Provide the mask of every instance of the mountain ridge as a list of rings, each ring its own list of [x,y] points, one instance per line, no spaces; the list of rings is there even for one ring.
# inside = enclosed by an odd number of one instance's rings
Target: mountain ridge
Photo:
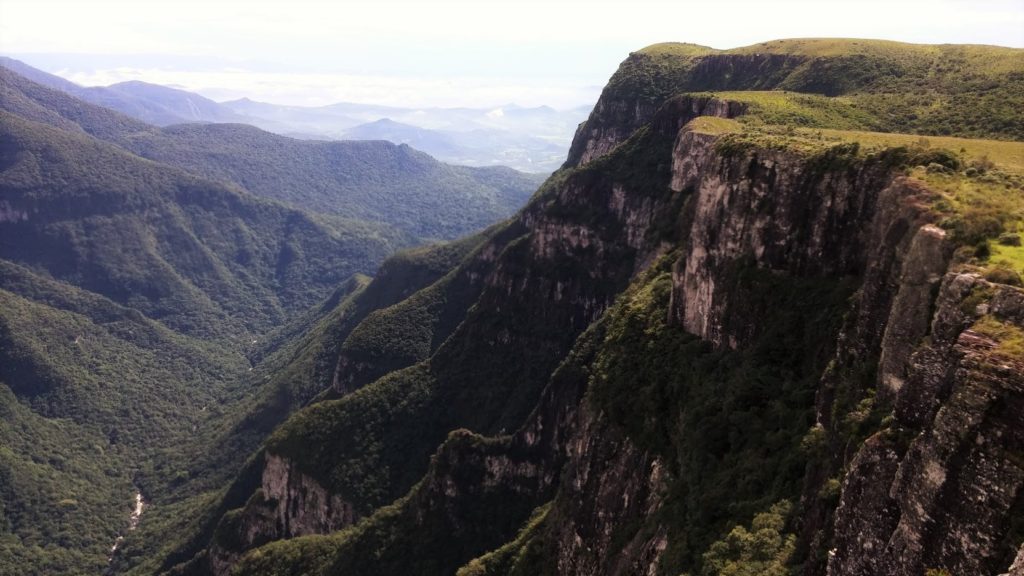
[[[119,111],[146,123],[162,126],[184,122],[203,122],[233,120],[244,121],[244,117],[211,100],[190,92],[143,82],[124,82],[104,87],[83,87],[56,75],[47,73],[12,58],[0,56],[0,65],[47,87],[58,90],[90,103]]]
[[[412,108],[343,102],[313,107],[276,105],[245,98],[218,103],[194,93],[140,81],[128,81],[104,87],[83,87],[10,58],[0,57],[0,65],[32,79],[36,82],[92,103],[112,109],[144,122],[162,127],[183,123],[245,123],[281,135],[310,140],[349,140],[345,132],[365,123],[393,116],[428,132],[439,131],[447,132],[442,137],[458,141],[457,153],[445,147],[423,150],[446,162],[476,166],[506,166],[529,172],[549,172],[556,167],[577,123],[583,119],[585,112],[577,109],[558,111],[545,106],[532,107],[506,106],[510,113],[506,119],[490,113],[503,108],[432,107]],[[489,139],[474,138],[466,134],[474,130],[488,130]]]
[[[932,147],[927,138],[876,132],[901,128],[907,117],[883,118],[869,110],[878,92],[850,92],[877,80],[873,66],[889,66],[889,51],[852,84],[840,71],[865,66],[855,45],[832,60],[812,54],[837,43],[798,41],[765,57],[655,48],[631,55],[621,66],[574,143],[568,160],[506,228],[450,273],[481,284],[465,317],[439,348],[337,399],[314,404],[286,420],[266,445],[260,490],[225,519],[208,549],[169,573],[306,574],[406,572],[467,575],[696,573],[917,574],[932,568],[964,573],[1006,571],[1024,539],[1011,520],[1019,507],[1023,475],[1009,454],[1021,445],[1005,431],[1023,427],[1018,416],[967,406],[979,387],[996,386],[984,405],[1020,402],[1020,371],[997,369],[1001,352],[973,339],[978,330],[1009,343],[1020,328],[1020,276],[980,250],[1016,228],[1023,169],[1011,151],[997,167],[985,166],[986,141],[965,141],[959,152]],[[960,92],[977,114],[927,119],[926,129],[962,136],[978,130],[973,118],[993,113],[985,89]],[[943,526],[978,539],[959,539],[928,529],[927,520],[953,501],[974,511],[942,515]],[[401,313],[412,322],[443,283],[404,303]],[[495,362],[524,384],[500,406],[491,395],[506,395]],[[966,418],[985,441],[974,449],[972,435],[947,428]],[[929,466],[943,470],[951,496],[929,482]],[[985,232],[971,223],[998,212],[1008,215]],[[1024,60],[1011,50],[1008,96]],[[557,333],[529,324],[538,317],[561,319]],[[988,491],[974,491],[967,468],[983,475]],[[805,92],[757,92],[799,81]],[[1012,139],[1014,123],[985,125]],[[863,555],[862,536],[883,553]],[[936,86],[956,85],[956,68]]]

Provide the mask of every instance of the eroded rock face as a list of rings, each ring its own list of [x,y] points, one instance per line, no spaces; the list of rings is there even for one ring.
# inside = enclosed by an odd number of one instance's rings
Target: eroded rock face
[[[620,431],[611,426],[602,416],[587,410],[571,443],[566,481],[562,484],[556,509],[559,518],[565,519],[552,529],[557,552],[555,563],[559,574],[582,576],[593,574],[621,575],[632,574],[656,574],[658,558],[667,545],[667,532],[663,527],[652,534],[620,532],[645,521],[662,506],[666,487],[664,466],[658,458],[638,448]]]
[[[691,120],[699,116],[709,116],[732,118],[742,114],[747,107],[743,104],[711,97],[701,97],[683,96],[667,103],[649,101],[633,97],[625,98],[603,94],[586,122],[582,123],[577,131],[565,166],[580,166],[607,154],[633,134],[635,130],[652,120],[657,112],[667,106],[674,108],[671,114],[664,115],[677,123],[673,129],[677,130]]]
[[[730,159],[715,151],[715,137],[683,130],[678,137],[673,156],[672,189],[694,194],[685,252],[675,267],[672,316],[690,331],[720,346],[742,347],[747,326],[757,325],[757,315],[736,318],[728,277],[730,265],[740,261],[787,275],[861,276],[862,282],[837,345],[836,365],[870,364],[877,357],[877,403],[894,406],[895,427],[868,439],[851,460],[830,539],[834,546],[826,569],[830,575],[912,575],[937,566],[956,574],[994,573],[1008,569],[1005,540],[1012,515],[1021,509],[1022,439],[1024,435],[1024,365],[993,353],[995,343],[965,329],[983,312],[1024,327],[1020,289],[989,285],[975,276],[947,274],[952,248],[943,230],[933,225],[925,200],[932,194],[919,184],[871,166],[822,173],[781,152],[762,152]],[[617,431],[593,424],[601,418],[590,414],[578,430],[559,497],[558,568],[563,573],[592,573],[598,568],[636,575],[653,569],[666,541],[661,529],[613,554],[606,546],[614,526],[652,516],[659,505],[655,459],[637,451]],[[828,412],[836,386],[851,386],[838,370],[824,375],[819,400],[819,421],[830,426]],[[962,312],[962,301],[981,286],[993,292],[980,311]],[[799,523],[820,530],[813,505]]]
[[[915,350],[920,340],[929,330],[932,315],[931,306],[935,292],[945,272],[950,256],[950,245],[946,240],[946,231],[927,223],[913,232],[912,239],[903,262],[901,279],[895,295],[881,346],[881,355],[879,363],[880,400],[885,400],[889,395],[897,394],[904,384],[909,357]]]
[[[266,501],[275,503],[275,517],[284,537],[292,537],[308,534],[325,533],[351,524],[356,516],[352,506],[336,495],[331,494],[316,481],[296,470],[286,458],[267,453],[263,477],[262,492]]]
[[[828,171],[807,163],[791,152],[765,151],[725,155],[714,152],[715,137],[682,130],[674,148],[672,188],[693,191],[694,214],[687,235],[687,248],[676,267],[671,314],[690,332],[716,344],[734,348],[743,343],[743,329],[731,324],[749,324],[749,318],[729,319],[736,295],[729,290],[729,276],[737,266],[753,266],[795,276],[840,277],[862,273],[867,261],[866,244],[880,194],[893,196],[885,191],[892,175],[882,165],[860,164]]]
[[[635,129],[647,121],[657,109],[656,104],[637,101],[622,100],[606,101],[602,99],[596,105],[591,114],[593,121],[589,120],[580,125],[574,138],[574,144],[569,156],[572,165],[581,165],[606,154],[627,138]]]
[[[305,535],[327,533],[352,524],[357,517],[354,508],[338,496],[331,494],[317,482],[297,469],[286,457],[266,453],[260,488],[231,522],[223,522],[219,530],[221,534],[209,551],[210,564],[214,574],[221,575],[229,574],[235,562],[244,551],[271,541]]]
[[[990,284],[972,274],[947,274],[935,305],[929,341],[909,357],[906,382],[895,393],[895,428],[876,434],[860,449],[844,481],[842,497],[835,519],[835,546],[828,564],[829,576],[889,574],[898,576],[922,574],[926,569],[940,567],[954,574],[993,574],[1007,569],[1004,539],[1024,488],[1024,463],[1018,458],[1024,448],[1024,363],[999,353],[995,341],[969,328],[978,312],[964,302],[979,290],[994,292],[992,298],[979,306],[1005,321],[1018,323],[1024,304],[1024,295],[1017,288]]]

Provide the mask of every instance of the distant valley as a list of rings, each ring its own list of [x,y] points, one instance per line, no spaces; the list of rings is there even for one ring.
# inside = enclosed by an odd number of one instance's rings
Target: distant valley
[[[561,166],[577,126],[590,114],[590,105],[560,111],[547,106],[523,107],[510,104],[489,108],[408,108],[352,103],[340,103],[318,107],[287,106],[254,101],[246,98],[220,103],[188,91],[139,81],[123,82],[104,87],[84,87],[11,58],[0,57],[0,64],[33,81],[91,103],[113,109],[139,120],[159,126],[186,123],[235,123],[248,124],[278,134],[307,140],[381,140],[408,145],[446,162],[470,166],[504,166],[531,173],[549,173]]]
[[[117,542],[119,557],[132,555],[132,540],[121,543],[144,509],[147,524],[165,527],[160,518],[186,517],[210,486],[227,482],[273,425],[326,387],[307,376],[330,359],[341,342],[329,335],[403,292],[360,299],[382,262],[397,251],[474,233],[514,213],[535,192],[541,177],[503,167],[449,166],[409,146],[380,141],[301,141],[238,123],[178,123],[160,128],[115,110],[134,101],[136,115],[187,113],[198,119],[222,109],[217,104],[183,99],[181,107],[142,105],[137,85],[106,89],[82,89],[6,61],[0,72],[0,575],[102,573]],[[297,343],[318,336],[313,347]]]

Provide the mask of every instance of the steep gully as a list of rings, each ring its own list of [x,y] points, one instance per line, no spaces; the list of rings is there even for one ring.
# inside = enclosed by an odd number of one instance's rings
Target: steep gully
[[[129,516],[129,523],[126,532],[134,531],[138,526],[145,506],[145,502],[141,493],[137,490],[135,496],[135,504],[133,509]],[[114,543],[111,548],[108,562],[112,561],[119,547],[125,539],[125,534],[123,533],[117,536]]]

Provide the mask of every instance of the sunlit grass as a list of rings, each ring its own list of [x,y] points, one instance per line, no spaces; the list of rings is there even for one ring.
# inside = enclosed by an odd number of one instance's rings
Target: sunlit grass
[[[970,66],[977,73],[997,74],[1021,69],[1021,53],[1020,49],[983,45],[937,45],[915,44],[884,40],[833,38],[796,38],[771,41],[723,51],[730,54],[754,54],[765,53],[812,57],[839,57],[853,54],[869,56],[913,65],[922,60],[945,59],[955,58]]]
[[[791,39],[775,40],[729,50],[730,53],[743,54],[767,53],[824,57],[825,56],[842,56],[854,53],[887,56],[901,56],[909,53],[918,56],[939,54],[939,47],[934,45],[913,44],[884,40],[833,38],[795,38]]]
[[[1003,322],[991,315],[986,315],[979,319],[972,327],[974,331],[987,336],[997,342],[996,353],[1018,360],[1024,360],[1024,330],[1010,322]]]
[[[639,53],[654,56],[663,56],[684,57],[697,56],[721,52],[711,47],[688,43],[668,42],[650,45],[636,52]]]
[[[900,146],[947,149],[963,156],[966,162],[988,160],[1004,171],[1024,174],[1024,142],[1018,142],[982,139],[974,139],[940,136],[924,136],[909,134],[887,133],[852,130],[820,129],[796,129],[801,136],[840,141],[855,141],[866,147],[881,148]]]
[[[1007,246],[996,243],[991,246],[991,255],[988,260],[995,265],[1003,265],[1012,269],[1020,274],[1024,275],[1024,247],[1020,246]]]
[[[873,116],[852,106],[849,100],[843,97],[827,97],[819,95],[776,90],[772,91],[732,91],[714,92],[709,94],[722,99],[746,103],[750,108],[747,114],[741,118],[743,122],[753,125],[780,125],[823,128],[827,127],[843,129],[861,129],[873,126],[876,121]]]
[[[897,148],[903,149],[903,168],[908,176],[924,184],[934,193],[930,205],[941,225],[951,233],[951,240],[959,246],[970,247],[974,254],[965,251],[962,262],[973,265],[986,274],[1007,268],[1024,275],[1024,248],[999,241],[1000,235],[1024,232],[1024,142],[992,140],[805,127],[809,123],[836,123],[830,116],[843,115],[845,103],[841,99],[782,92],[715,92],[716,97],[750,104],[747,114],[735,119],[700,117],[688,124],[691,131],[722,136],[718,149],[726,154],[752,150],[782,150],[809,158],[826,158],[835,154],[850,158],[864,158]],[[852,143],[858,144],[855,148],[842,148]],[[785,119],[796,119],[797,126]]]
[[[737,132],[741,132],[745,129],[742,124],[736,120],[717,117],[705,116],[701,116],[691,121],[688,126],[690,130],[698,133],[718,135]]]

